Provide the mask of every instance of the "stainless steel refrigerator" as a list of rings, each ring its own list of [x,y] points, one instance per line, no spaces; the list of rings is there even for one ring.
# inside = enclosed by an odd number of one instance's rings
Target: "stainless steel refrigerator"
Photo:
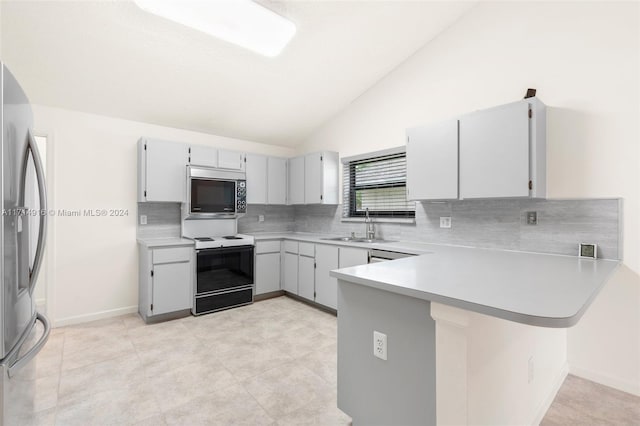
[[[35,310],[34,289],[44,254],[46,230],[46,194],[43,168],[33,133],[33,114],[27,97],[15,78],[0,61],[0,87],[2,131],[0,143],[1,160],[0,165],[0,187],[2,203],[2,214],[0,218],[0,276],[1,280],[0,307],[0,425],[18,424],[32,411],[35,380],[34,358],[47,341],[50,329],[47,317]],[[33,185],[37,185],[39,205],[37,210],[25,205],[25,201],[34,190]],[[38,227],[37,247],[31,247],[29,227]],[[38,321],[42,322],[42,327],[35,327]],[[31,174],[36,179],[28,179]]]

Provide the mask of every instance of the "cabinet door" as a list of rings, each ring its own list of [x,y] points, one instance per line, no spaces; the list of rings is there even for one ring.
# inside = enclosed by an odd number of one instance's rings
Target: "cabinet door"
[[[287,159],[284,158],[268,157],[267,162],[267,169],[268,173],[267,182],[267,204],[274,204],[285,205],[287,202]]]
[[[440,123],[407,130],[407,194],[409,200],[431,200],[458,199],[458,120],[454,119]]]
[[[190,148],[190,164],[195,166],[212,167],[218,167],[218,152],[217,148],[210,147],[197,145],[192,145]]]
[[[299,256],[298,269],[299,276],[298,277],[298,295],[312,301],[314,300],[315,284],[315,262],[314,258],[303,256]]]
[[[283,280],[283,288],[284,290],[293,294],[298,294],[298,254],[286,253],[284,255],[284,266],[283,271],[284,275]]]
[[[152,291],[153,315],[178,311],[191,308],[192,295],[191,292],[192,288],[191,283],[192,270],[190,262],[181,262],[179,263],[173,263],[154,265],[153,270],[154,273],[152,281],[153,288]]]
[[[146,159],[146,179],[145,190],[146,192],[145,201],[170,202],[185,202],[186,194],[186,167],[188,160],[188,145],[179,143],[150,139],[145,141],[146,145],[145,157]]]
[[[267,204],[267,157],[261,155],[247,154],[246,157],[246,173],[247,195],[247,204]]]
[[[529,193],[529,105],[525,100],[469,114],[460,118],[460,198],[483,198],[528,197]]]
[[[322,167],[322,153],[313,153],[305,156],[304,160],[304,196],[305,204],[317,204],[322,203],[323,172]]]
[[[277,291],[280,290],[280,253],[256,254],[255,275],[255,295]]]
[[[237,170],[245,170],[244,154],[236,151],[218,150],[218,165],[217,167],[221,168]]]
[[[297,157],[289,159],[289,178],[288,183],[289,195],[288,200],[289,204],[305,204],[305,157]]]
[[[329,275],[331,270],[338,269],[339,265],[339,248],[335,246],[323,245],[316,245],[316,259],[315,284],[316,302],[337,310],[337,279]]]
[[[363,265],[368,263],[368,250],[364,249],[343,247],[340,247],[339,258],[339,268],[344,268],[354,266]]]

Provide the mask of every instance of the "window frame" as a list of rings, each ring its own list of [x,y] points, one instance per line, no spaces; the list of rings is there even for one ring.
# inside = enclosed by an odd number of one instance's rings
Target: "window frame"
[[[366,216],[366,211],[357,211],[356,204],[356,191],[360,190],[386,188],[395,188],[404,187],[406,192],[407,181],[406,180],[406,171],[404,182],[392,182],[381,184],[359,185],[355,185],[355,167],[360,164],[373,163],[387,159],[404,157],[406,163],[406,151],[403,151],[391,154],[373,153],[357,160],[347,161],[343,170],[348,172],[349,186],[349,206],[347,218],[362,218]],[[407,219],[415,219],[415,209],[413,210],[369,210],[369,216],[372,217]],[[407,202],[413,202],[408,199]]]

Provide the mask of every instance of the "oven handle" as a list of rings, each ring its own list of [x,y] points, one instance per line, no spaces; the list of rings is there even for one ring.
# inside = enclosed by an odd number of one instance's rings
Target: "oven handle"
[[[254,246],[250,245],[248,246],[238,246],[226,247],[214,248],[200,249],[196,250],[198,256],[221,254],[232,252],[253,252]]]

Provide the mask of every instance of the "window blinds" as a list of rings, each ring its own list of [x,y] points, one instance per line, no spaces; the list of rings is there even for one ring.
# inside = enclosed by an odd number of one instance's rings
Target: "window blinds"
[[[415,203],[406,200],[406,153],[396,154],[354,161],[344,164],[343,173],[343,217],[356,217],[365,215],[365,209],[369,208],[370,216],[415,217]]]

